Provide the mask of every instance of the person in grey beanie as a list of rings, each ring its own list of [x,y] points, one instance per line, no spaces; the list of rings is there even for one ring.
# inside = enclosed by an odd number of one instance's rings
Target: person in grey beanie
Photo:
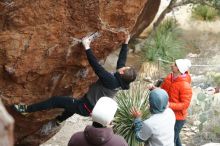
[[[166,91],[162,89],[158,88],[156,88],[150,92],[149,97],[150,111],[151,115],[150,118],[142,121],[141,119],[141,115],[142,113],[136,108],[132,109],[132,114],[135,119],[134,122],[136,138],[139,141],[145,142],[145,146],[174,146],[174,134],[175,116],[174,112],[169,108],[168,107],[168,95]]]

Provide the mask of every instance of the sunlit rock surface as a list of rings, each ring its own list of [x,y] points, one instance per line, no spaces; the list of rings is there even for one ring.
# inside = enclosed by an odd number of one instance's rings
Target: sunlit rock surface
[[[91,46],[98,59],[105,59],[110,53],[119,48],[125,37],[125,33],[131,33],[133,37],[137,35],[150,24],[158,10],[161,0],[88,0],[84,1],[80,0],[61,0],[57,1],[53,0],[0,0],[0,90],[2,97],[4,103],[10,113],[15,119],[15,141],[16,145],[38,145],[48,139],[56,133],[58,129],[47,132],[44,128],[46,124],[60,113],[60,111],[54,110],[34,113],[27,116],[20,115],[11,109],[10,106],[17,103],[32,104],[47,99],[52,96],[57,95],[71,95],[79,99],[87,90],[89,85],[97,79],[87,61],[84,50],[78,40],[85,36],[98,31],[99,37],[92,42]]]

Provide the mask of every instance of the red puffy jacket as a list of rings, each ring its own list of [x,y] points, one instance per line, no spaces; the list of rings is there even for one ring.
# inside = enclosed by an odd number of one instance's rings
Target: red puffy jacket
[[[174,111],[176,118],[176,120],[185,120],[187,115],[187,110],[190,104],[192,96],[192,89],[190,84],[191,82],[191,78],[187,71],[185,74],[179,76],[174,79],[172,73],[167,76],[161,86],[162,89],[166,90],[169,96],[169,107]]]

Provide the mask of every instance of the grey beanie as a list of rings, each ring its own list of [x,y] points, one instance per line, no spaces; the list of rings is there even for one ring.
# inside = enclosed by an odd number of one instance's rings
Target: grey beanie
[[[155,114],[163,112],[166,108],[168,103],[168,95],[166,91],[160,88],[157,88],[153,90],[150,93],[149,97],[150,111],[153,114]]]

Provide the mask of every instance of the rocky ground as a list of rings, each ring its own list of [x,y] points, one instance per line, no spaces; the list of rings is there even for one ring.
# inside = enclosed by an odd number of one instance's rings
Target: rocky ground
[[[85,127],[86,125],[91,124],[91,119],[86,117],[84,117],[77,115],[75,115],[71,117],[64,123],[64,125],[60,131],[53,137],[49,140],[40,146],[66,146],[73,133],[80,131],[82,131]]]

